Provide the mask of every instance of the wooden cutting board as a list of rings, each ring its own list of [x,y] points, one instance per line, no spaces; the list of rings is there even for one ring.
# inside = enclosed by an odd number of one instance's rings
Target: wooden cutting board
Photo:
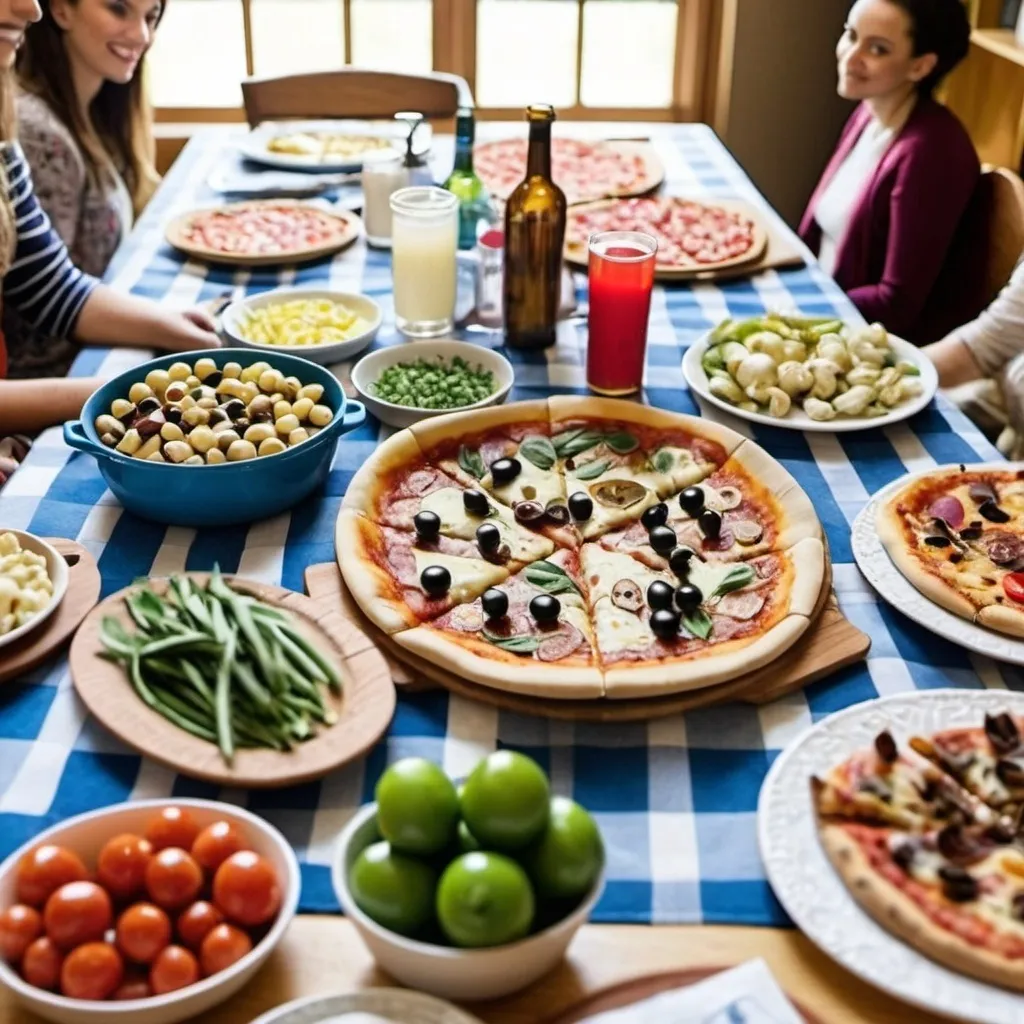
[[[60,538],[44,538],[66,561],[69,569],[67,590],[59,606],[41,625],[0,652],[0,683],[17,679],[49,659],[67,644],[85,617],[96,604],[101,592],[101,577],[96,561],[86,548],[76,542]]]
[[[406,692],[442,687],[454,693],[513,712],[574,721],[616,722],[646,720],[734,700],[760,705],[801,688],[865,657],[872,640],[843,617],[831,589],[831,568],[820,597],[817,616],[800,640],[779,659],[746,676],[716,686],[669,696],[627,700],[557,700],[510,693],[470,682],[406,651],[366,619],[350,595],[335,562],[309,566],[305,572],[306,590],[324,608],[340,608],[378,647],[390,665],[396,687]]]
[[[122,599],[132,587],[115,593],[93,609],[77,633],[70,652],[71,680],[84,703],[101,724],[126,744],[184,775],[224,786],[252,788],[279,788],[314,780],[365,754],[387,729],[395,710],[395,690],[389,667],[375,645],[336,605],[319,602],[283,588],[238,578],[227,578],[235,588],[290,612],[295,625],[337,667],[345,681],[341,696],[325,695],[325,703],[336,711],[339,719],[331,726],[320,726],[315,737],[286,752],[269,749],[239,749],[231,765],[226,763],[215,745],[181,730],[138,699],[122,667],[101,657],[100,627],[105,616],[117,617],[129,632],[135,631]],[[190,573],[191,580],[204,584],[210,574]],[[163,591],[166,580],[150,580],[154,590]]]

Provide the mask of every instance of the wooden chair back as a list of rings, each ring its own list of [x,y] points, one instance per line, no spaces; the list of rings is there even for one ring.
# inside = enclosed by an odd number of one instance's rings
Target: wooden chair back
[[[938,340],[956,328],[972,320],[994,300],[1009,279],[1017,263],[1024,255],[1024,183],[1016,173],[1003,167],[985,166],[927,307],[923,336],[913,340],[922,342]]]
[[[333,71],[301,74],[272,78],[251,78],[242,83],[243,100],[247,120],[251,128],[265,121],[292,120],[389,118],[403,110],[421,111],[427,118],[442,119],[452,118],[460,105],[473,105],[473,98],[467,82],[458,75],[436,72],[424,75],[411,75],[351,67],[345,67]]]

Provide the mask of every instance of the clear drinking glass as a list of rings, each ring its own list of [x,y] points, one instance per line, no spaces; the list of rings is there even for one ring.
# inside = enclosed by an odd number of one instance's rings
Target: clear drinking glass
[[[587,385],[593,390],[605,395],[625,395],[639,390],[642,384],[645,361],[649,315],[658,241],[653,236],[640,232],[614,231],[591,235],[589,247],[589,334],[587,354]]]
[[[386,249],[391,243],[391,230],[392,216],[390,202],[391,195],[409,184],[409,175],[400,153],[395,152],[387,156],[368,161],[362,167],[361,180],[364,199],[363,215],[368,245]]]
[[[402,333],[414,338],[432,338],[450,333],[453,327],[457,285],[458,197],[442,188],[418,186],[400,189],[389,198],[392,217],[392,264],[396,325]]]

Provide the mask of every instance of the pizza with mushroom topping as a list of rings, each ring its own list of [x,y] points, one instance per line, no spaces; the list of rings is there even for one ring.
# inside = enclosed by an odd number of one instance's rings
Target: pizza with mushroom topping
[[[822,778],[811,778],[811,789],[822,845],[852,895],[878,922],[921,952],[958,972],[1024,992],[1024,836],[1021,829],[1024,783],[1019,765],[1024,753],[1024,721],[1005,713],[985,716],[983,726],[946,730],[928,737],[913,736],[902,749],[888,730],[877,735],[873,749],[856,752]]]
[[[962,466],[944,468],[914,479],[878,508],[878,535],[895,565],[914,586],[940,606],[977,624],[1012,636],[1024,636],[1024,470],[1009,468],[969,468]]]
[[[486,686],[556,698],[637,697],[679,692],[733,679],[776,659],[804,633],[819,602],[827,567],[820,525],[806,496],[787,472],[752,442],[716,424],[615,400],[561,397],[432,419],[388,438],[355,475],[345,496],[337,527],[337,557],[348,588],[365,614],[410,653]]]

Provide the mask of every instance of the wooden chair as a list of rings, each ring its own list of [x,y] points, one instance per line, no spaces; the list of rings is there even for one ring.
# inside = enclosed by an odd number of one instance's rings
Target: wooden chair
[[[920,342],[938,340],[954,329],[972,320],[991,303],[1008,281],[1017,263],[1024,255],[1024,182],[1013,171],[1000,167],[986,166],[951,247],[945,264],[929,301],[924,320],[926,328]]]
[[[457,108],[462,105],[473,106],[473,97],[467,82],[458,75],[436,72],[426,75],[410,75],[344,66],[334,71],[293,75],[274,78],[252,78],[241,83],[245,112],[250,127],[272,120],[360,119],[389,118],[400,111],[413,110],[421,112],[428,118],[445,119],[454,117]]]

